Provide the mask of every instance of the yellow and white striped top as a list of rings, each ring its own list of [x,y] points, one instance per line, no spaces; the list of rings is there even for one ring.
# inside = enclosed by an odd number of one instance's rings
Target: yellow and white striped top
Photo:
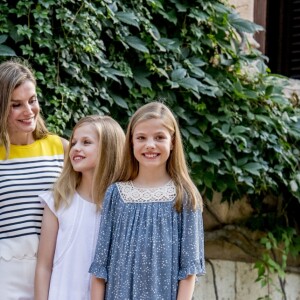
[[[38,197],[40,193],[52,188],[53,184],[61,172],[63,166],[64,152],[63,146],[60,137],[52,134],[45,138],[28,145],[11,145],[9,157],[5,161],[5,151],[3,146],[0,146],[0,258],[7,260],[13,258],[32,257],[36,255],[40,231],[43,212],[43,208]]]

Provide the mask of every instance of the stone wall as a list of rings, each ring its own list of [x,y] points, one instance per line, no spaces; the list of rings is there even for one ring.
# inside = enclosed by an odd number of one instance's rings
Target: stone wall
[[[230,2],[240,14],[242,17],[248,20],[253,21],[254,17],[253,10],[254,12],[254,0],[229,0],[229,4]]]
[[[241,262],[237,262],[221,260],[213,260],[206,264],[206,276],[200,277],[196,285],[193,300],[247,300],[268,299],[262,297],[269,296],[269,299],[276,300],[280,300],[284,299],[289,300],[300,300],[300,275],[295,273],[287,273],[285,285],[285,298],[280,291],[276,290],[280,285],[277,276],[272,276],[273,281],[275,286],[269,286],[261,287],[260,283],[255,281],[257,277],[257,271],[252,264]]]

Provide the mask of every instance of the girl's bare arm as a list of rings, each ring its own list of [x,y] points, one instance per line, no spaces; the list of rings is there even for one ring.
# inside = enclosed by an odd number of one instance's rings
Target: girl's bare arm
[[[100,278],[98,278],[93,275],[92,274],[91,285],[91,300],[104,300],[105,290],[105,280]]]
[[[179,288],[177,298],[177,300],[191,300],[193,295],[195,283],[196,275],[188,275],[187,278],[184,279],[179,281]]]
[[[35,275],[35,289],[34,287],[35,295],[34,300],[47,300],[48,296],[54,256],[58,229],[58,221],[56,217],[46,204],[44,211],[42,225],[41,233],[38,252],[37,259],[37,263]]]

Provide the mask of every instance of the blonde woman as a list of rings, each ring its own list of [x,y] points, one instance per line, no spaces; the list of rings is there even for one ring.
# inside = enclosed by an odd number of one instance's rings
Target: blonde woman
[[[4,300],[33,299],[34,295],[34,275],[41,223],[43,212],[43,208],[38,198],[40,193],[51,188],[63,168],[64,151],[67,147],[67,141],[58,136],[49,133],[41,116],[39,103],[36,91],[36,80],[30,67],[25,61],[17,60],[12,60],[0,63],[0,217],[0,286],[1,294],[0,298]]]

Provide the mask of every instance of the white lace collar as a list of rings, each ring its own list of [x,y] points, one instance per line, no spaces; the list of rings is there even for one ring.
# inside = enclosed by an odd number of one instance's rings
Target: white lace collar
[[[135,187],[132,181],[122,182],[118,182],[117,185],[119,191],[122,198],[125,203],[140,203],[163,202],[170,202],[174,200],[176,196],[176,188],[174,183],[171,179],[168,183],[163,186],[155,188],[147,188]]]

